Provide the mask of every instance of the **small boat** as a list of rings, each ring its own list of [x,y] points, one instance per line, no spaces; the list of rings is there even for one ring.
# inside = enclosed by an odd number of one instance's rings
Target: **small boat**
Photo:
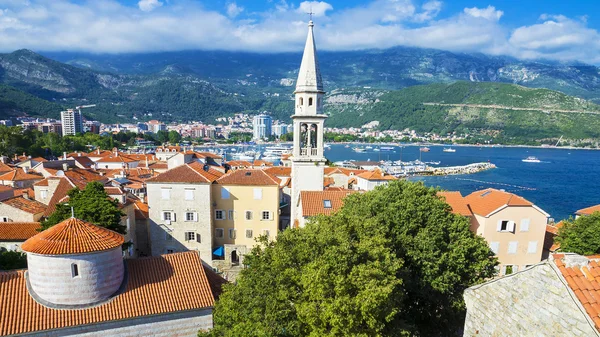
[[[351,147],[348,145],[343,146],[346,148],[347,148]]]
[[[427,147],[423,147],[419,149],[421,150],[419,151],[424,152],[428,152],[431,150]]]
[[[445,148],[444,147],[443,152],[447,152],[452,153],[456,152],[456,150],[452,148]]]
[[[380,147],[380,150],[385,151],[389,151],[394,150],[394,147],[387,146],[384,146]]]
[[[378,152],[381,150],[379,148],[375,148],[375,149],[372,150]]]
[[[372,149],[374,148],[370,146],[366,146],[365,149]]]
[[[366,150],[365,148],[361,148],[355,147],[357,148],[353,148],[353,151],[361,153],[359,152],[365,152]]]
[[[532,163],[539,163],[541,162],[537,157],[531,156],[526,157],[528,158],[522,159],[523,162]]]

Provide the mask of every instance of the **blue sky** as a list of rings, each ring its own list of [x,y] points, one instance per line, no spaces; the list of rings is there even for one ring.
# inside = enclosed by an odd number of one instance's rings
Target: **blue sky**
[[[314,13],[315,31],[318,48],[322,50],[355,50],[371,48],[386,48],[400,45],[448,50],[458,52],[480,52],[493,55],[507,55],[525,59],[543,58],[568,62],[576,60],[600,65],[600,1],[516,0],[342,0],[316,1],[258,0],[0,0],[0,51],[5,52],[23,48],[39,51],[79,51],[101,53],[146,52],[192,49],[212,49],[268,52],[301,51],[306,35],[307,11],[311,8]]]

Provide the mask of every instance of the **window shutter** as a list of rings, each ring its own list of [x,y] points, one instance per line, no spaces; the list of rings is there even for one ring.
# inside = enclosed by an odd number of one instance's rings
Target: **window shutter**
[[[510,254],[516,254],[518,245],[518,242],[516,241],[511,241],[510,243],[509,241],[508,252]]]
[[[499,248],[499,242],[491,242],[490,245],[490,249],[495,253],[493,254],[498,254]]]
[[[171,221],[175,222],[176,220],[176,216],[175,212],[171,212]]]
[[[201,238],[200,234],[196,234],[196,239],[197,243],[201,243]]]
[[[509,221],[507,228],[508,231],[510,232],[514,232],[515,228],[515,222],[513,221]]]
[[[528,253],[532,254],[536,253],[537,249],[537,246],[538,242],[536,241],[530,241],[528,244]]]
[[[522,219],[520,229],[522,232],[526,232],[529,231],[530,219]]]
[[[253,193],[254,191],[254,199],[257,200],[261,200],[262,198],[262,188],[254,188]]]
[[[193,221],[196,222],[198,221],[198,214],[197,212],[193,212]]]
[[[500,232],[501,230],[502,224],[502,220],[499,220],[497,224],[497,231]]]

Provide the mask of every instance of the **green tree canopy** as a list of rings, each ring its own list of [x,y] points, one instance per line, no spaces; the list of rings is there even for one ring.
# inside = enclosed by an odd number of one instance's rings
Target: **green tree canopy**
[[[215,308],[214,329],[205,335],[214,336],[446,336],[458,333],[463,326],[465,310],[462,294],[464,289],[493,276],[497,262],[484,239],[470,232],[468,218],[451,213],[449,206],[437,197],[437,191],[422,184],[399,181],[366,193],[356,193],[346,198],[344,207],[334,215],[316,217],[305,228],[287,230],[279,234],[276,242],[268,242],[263,238],[262,247],[255,247],[244,259],[247,268],[242,271],[236,283],[227,285]]]
[[[0,251],[0,270],[5,270],[22,269],[27,268],[27,257],[25,253],[18,252],[14,251]]]
[[[560,250],[564,252],[570,252],[585,255],[592,255],[600,253],[600,212],[596,212],[591,215],[586,216],[582,216],[576,219],[563,220],[563,226],[559,228],[558,234],[555,239],[560,245]]]
[[[74,216],[82,220],[87,221],[96,225],[105,227],[122,234],[126,234],[126,227],[121,224],[121,217],[125,215],[118,206],[118,201],[110,199],[101,183],[97,182],[91,182],[82,190],[75,188],[68,192],[69,198],[68,203],[60,203],[56,205],[56,210],[41,224],[43,230],[47,229],[72,216],[71,206],[73,208]]]
[[[174,144],[176,144],[180,142],[182,138],[181,134],[180,133],[174,130],[170,130],[168,134],[168,139],[169,143]]]

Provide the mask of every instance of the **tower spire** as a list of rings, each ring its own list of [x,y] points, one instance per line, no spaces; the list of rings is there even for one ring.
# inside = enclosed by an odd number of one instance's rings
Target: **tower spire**
[[[308,33],[297,81],[296,88],[296,92],[323,92],[323,87],[322,80],[316,52],[316,48],[313,31],[314,24],[312,20],[312,13],[308,13],[311,15],[311,19],[308,24]]]

